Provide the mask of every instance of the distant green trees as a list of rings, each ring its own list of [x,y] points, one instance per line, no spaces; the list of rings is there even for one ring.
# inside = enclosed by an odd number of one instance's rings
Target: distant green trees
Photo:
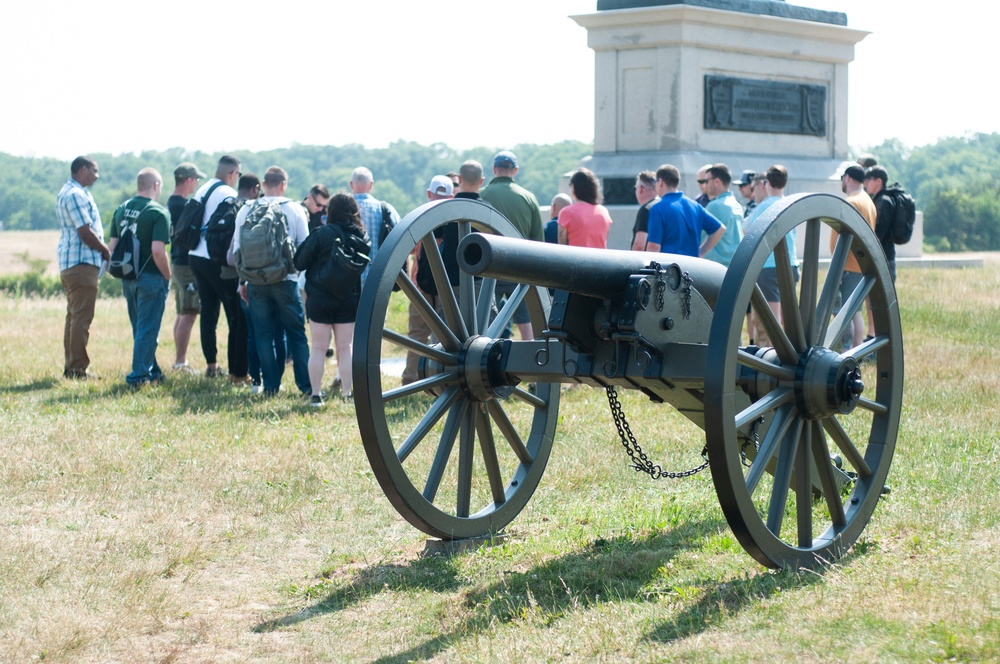
[[[391,203],[403,215],[427,201],[426,188],[433,175],[456,171],[463,161],[474,158],[482,163],[489,182],[492,157],[499,148],[483,147],[458,152],[442,144],[425,145],[401,141],[381,149],[367,149],[361,145],[329,146],[294,145],[288,148],[259,152],[233,151],[241,159],[243,172],[262,175],[270,165],[279,165],[289,173],[288,196],[302,199],[313,184],[323,183],[333,191],[347,188],[350,174],[356,166],[371,168],[375,178],[374,195]],[[69,163],[53,159],[18,157],[0,153],[0,220],[8,230],[56,229],[54,206],[56,194],[69,176]],[[117,155],[91,154],[100,167],[100,178],[92,192],[109,229],[111,215],[119,203],[134,194],[136,175],[141,168],[151,166],[158,169],[164,177],[165,196],[172,191],[172,171],[181,161],[192,161],[211,177],[221,153],[189,152],[177,147],[167,150]],[[540,203],[546,206],[557,192],[560,177],[578,167],[580,160],[592,152],[591,144],[573,141],[547,145],[524,144],[511,147],[520,160],[519,183],[536,194]]]
[[[1000,251],[1000,134],[973,133],[966,136],[945,138],[933,144],[911,149],[894,139],[865,150],[876,155],[880,163],[887,168],[891,181],[897,180],[914,196],[918,208],[924,212],[924,242],[927,247],[940,251]]]
[[[895,138],[868,148],[889,171],[890,181],[898,181],[913,195],[924,214],[925,246],[940,251],[1000,251],[1000,134],[977,134],[942,139],[931,145],[909,148]],[[482,162],[489,180],[491,160],[498,148],[484,146],[460,152],[440,143],[429,146],[400,140],[386,148],[368,149],[361,145],[327,146],[297,145],[281,149],[259,152],[234,151],[243,163],[243,171],[261,174],[271,165],[280,165],[289,172],[289,196],[302,199],[313,184],[324,183],[333,191],[346,187],[352,169],[362,164],[372,170],[376,180],[374,195],[390,202],[403,214],[426,202],[425,187],[433,175],[455,170],[468,158]],[[8,230],[55,229],[54,197],[68,176],[69,163],[53,159],[17,157],[0,153],[0,220]],[[168,150],[118,155],[92,154],[99,164],[101,178],[92,191],[107,222],[116,205],[134,193],[134,179],[141,167],[154,166],[165,176],[164,191],[172,191],[172,169],[182,161],[192,161],[210,175],[221,153],[190,152],[177,147]],[[559,177],[577,168],[581,159],[592,153],[591,145],[573,140],[549,145],[523,144],[510,147],[518,156],[521,166],[517,181],[535,193],[541,205],[547,205],[558,191]]]

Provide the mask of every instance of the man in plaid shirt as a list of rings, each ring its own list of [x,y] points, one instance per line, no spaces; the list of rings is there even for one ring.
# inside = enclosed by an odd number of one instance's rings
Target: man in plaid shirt
[[[61,233],[58,245],[58,262],[61,280],[67,295],[68,304],[64,333],[64,348],[65,354],[64,377],[74,379],[85,379],[94,377],[87,371],[90,361],[86,348],[89,338],[89,329],[94,316],[101,266],[110,259],[110,250],[104,242],[104,232],[96,203],[88,189],[98,178],[98,166],[94,160],[81,155],[71,163],[71,178],[65,183],[57,197],[56,214]]]

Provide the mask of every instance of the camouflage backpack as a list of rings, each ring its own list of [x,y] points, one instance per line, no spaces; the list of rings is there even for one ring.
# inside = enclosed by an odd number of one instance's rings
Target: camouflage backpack
[[[236,269],[240,279],[255,285],[266,285],[279,283],[294,271],[293,261],[294,249],[293,243],[288,234],[286,216],[281,206],[291,201],[285,199],[266,202],[261,201],[253,203],[250,207],[246,219],[239,229],[240,245],[234,256]]]

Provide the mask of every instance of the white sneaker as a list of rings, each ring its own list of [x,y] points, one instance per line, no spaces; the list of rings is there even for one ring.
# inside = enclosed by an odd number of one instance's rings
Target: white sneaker
[[[259,394],[261,393],[263,389],[261,384],[254,384],[251,386],[250,393],[253,395]]]

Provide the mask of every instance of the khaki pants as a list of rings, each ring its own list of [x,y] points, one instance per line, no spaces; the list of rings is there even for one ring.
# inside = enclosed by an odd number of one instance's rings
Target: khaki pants
[[[65,373],[85,373],[91,361],[86,351],[89,338],[89,329],[94,316],[98,291],[98,280],[99,268],[89,264],[79,264],[62,271],[60,275],[62,283],[67,295],[67,312],[64,331]]]
[[[408,315],[408,337],[421,343],[428,344],[432,339],[432,332],[430,327],[424,320],[416,306],[410,304]],[[402,378],[402,384],[406,385],[418,380],[418,367],[420,356],[409,350],[406,357],[406,363]],[[423,293],[428,301],[436,310],[440,309],[438,297]]]

